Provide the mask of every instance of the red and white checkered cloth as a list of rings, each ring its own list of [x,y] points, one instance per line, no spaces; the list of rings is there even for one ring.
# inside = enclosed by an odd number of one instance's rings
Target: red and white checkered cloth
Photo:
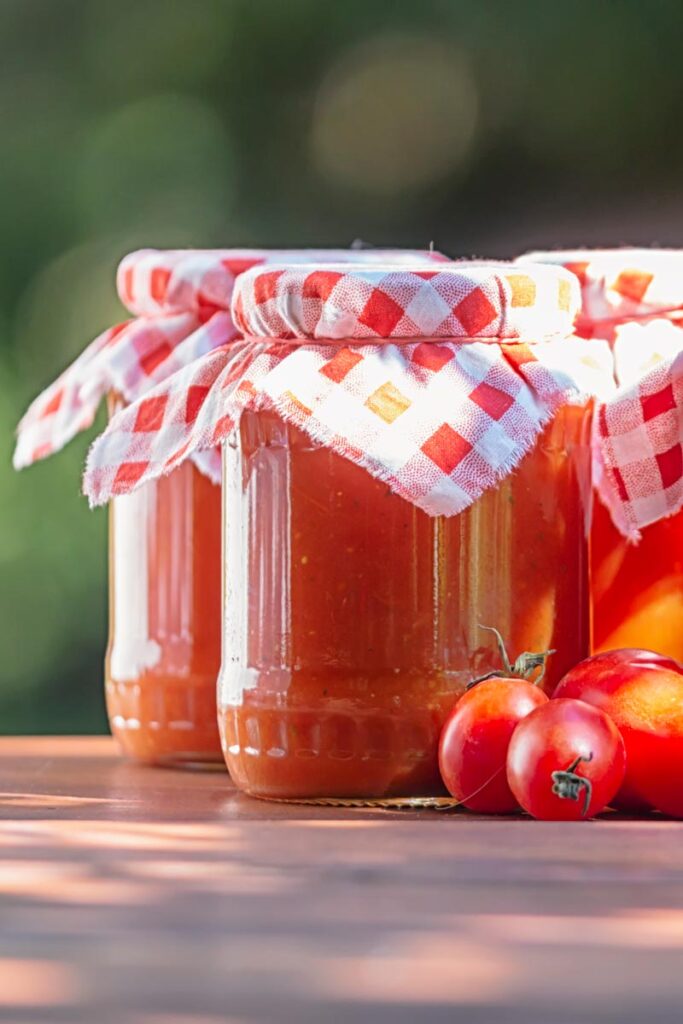
[[[250,267],[269,262],[324,260],[328,262],[378,262],[383,260],[441,262],[447,259],[439,253],[384,250],[192,250],[161,251],[148,249],[134,252],[123,259],[116,274],[119,298],[136,317],[109,329],[96,338],[63,374],[33,402],[19,425],[14,464],[19,469],[60,450],[77,433],[92,425],[101,400],[109,392],[117,392],[131,403],[177,371],[205,353],[238,337],[229,309],[236,277]],[[219,460],[208,453],[198,457],[200,468],[215,480],[220,478]]]
[[[593,392],[612,371],[606,343],[568,337],[581,300],[575,277],[560,268],[458,263],[436,267],[289,267],[252,269],[239,278],[232,301],[235,323],[248,337],[201,358],[117,416],[91,449],[83,488],[95,505],[169,471],[192,452],[215,446],[233,431],[244,408],[270,408],[318,442],[349,458],[431,515],[458,513],[516,466],[560,404]]]
[[[637,540],[641,529],[682,509],[683,502],[683,250],[622,250],[533,253],[519,261],[527,265],[528,261],[559,264],[575,272],[581,284],[583,307],[576,330],[588,337],[607,339],[613,352],[616,392],[598,403],[594,424],[594,473],[598,491],[619,530],[630,539]]]
[[[585,250],[533,252],[522,257],[517,261],[559,265],[571,270],[579,279],[582,291],[582,308],[578,323],[589,327],[596,322],[627,320],[683,311],[683,250],[668,250],[624,248],[608,250]]]

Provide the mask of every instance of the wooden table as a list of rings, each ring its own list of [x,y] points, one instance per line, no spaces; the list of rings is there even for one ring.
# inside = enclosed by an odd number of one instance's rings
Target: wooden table
[[[541,824],[522,819],[484,819],[459,813],[348,811],[270,804],[240,797],[223,773],[193,774],[135,767],[118,759],[110,739],[0,739],[0,1022],[103,1024],[207,1024],[255,1022],[420,1024],[435,1021],[508,1024],[600,1024],[607,1021],[654,1024],[683,1021],[683,824],[656,818],[637,822],[614,818],[591,824]]]

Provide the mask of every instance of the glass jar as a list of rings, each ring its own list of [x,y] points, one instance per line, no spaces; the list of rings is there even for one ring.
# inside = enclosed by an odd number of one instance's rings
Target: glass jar
[[[315,443],[271,412],[246,411],[235,436],[223,446],[225,582],[223,656],[219,687],[219,719],[225,758],[236,785],[256,796],[276,798],[363,798],[426,796],[442,793],[437,761],[438,734],[445,718],[471,678],[500,666],[494,639],[480,625],[495,626],[504,636],[511,654],[555,648],[544,682],[547,689],[589,652],[588,540],[591,494],[588,408],[569,406],[561,409],[517,470],[463,513],[449,518],[429,516],[347,459]]]
[[[221,603],[221,490],[187,461],[169,475],[147,484],[132,494],[117,498],[110,504],[110,557],[109,561],[110,631],[105,670],[106,702],[111,730],[123,753],[141,762],[189,767],[205,767],[223,764],[216,718],[216,687],[220,664]],[[119,403],[112,399],[109,411],[114,412]]]

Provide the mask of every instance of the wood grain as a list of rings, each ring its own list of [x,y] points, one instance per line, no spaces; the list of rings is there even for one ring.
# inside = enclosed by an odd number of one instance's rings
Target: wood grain
[[[588,824],[542,824],[523,819],[485,819],[461,813],[344,810],[263,803],[239,796],[223,773],[195,774],[140,768],[119,760],[109,739],[0,739],[0,1022],[93,1024],[253,1024],[257,1022],[414,1024],[425,1021],[465,1021],[472,1024],[680,1023],[683,992],[683,824],[654,817],[638,822],[615,817]]]

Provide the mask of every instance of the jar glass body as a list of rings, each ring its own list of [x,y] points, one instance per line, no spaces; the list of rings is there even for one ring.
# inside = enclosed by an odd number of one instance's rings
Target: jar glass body
[[[235,783],[253,795],[286,799],[411,797],[442,793],[436,754],[439,732],[447,715],[471,678],[500,666],[494,639],[479,624],[499,628],[512,653],[555,648],[544,684],[549,688],[589,650],[588,535],[591,501],[589,431],[590,411],[581,407],[563,408],[516,471],[459,516],[434,518],[388,490],[386,485],[269,412],[246,412],[234,437],[223,446],[225,584],[223,654],[219,691],[219,720],[225,757]]]
[[[107,710],[111,729],[123,753],[139,761],[193,767],[223,765],[216,715],[216,687],[220,664],[221,610],[221,491],[188,462],[167,476],[147,484],[132,494],[112,500],[110,507],[110,551],[109,562],[110,628],[105,670]]]
[[[591,549],[594,648],[596,652],[625,647],[650,649],[683,661],[683,512],[644,528],[640,542],[634,545],[627,542],[615,528],[608,512],[600,502],[596,502]]]

